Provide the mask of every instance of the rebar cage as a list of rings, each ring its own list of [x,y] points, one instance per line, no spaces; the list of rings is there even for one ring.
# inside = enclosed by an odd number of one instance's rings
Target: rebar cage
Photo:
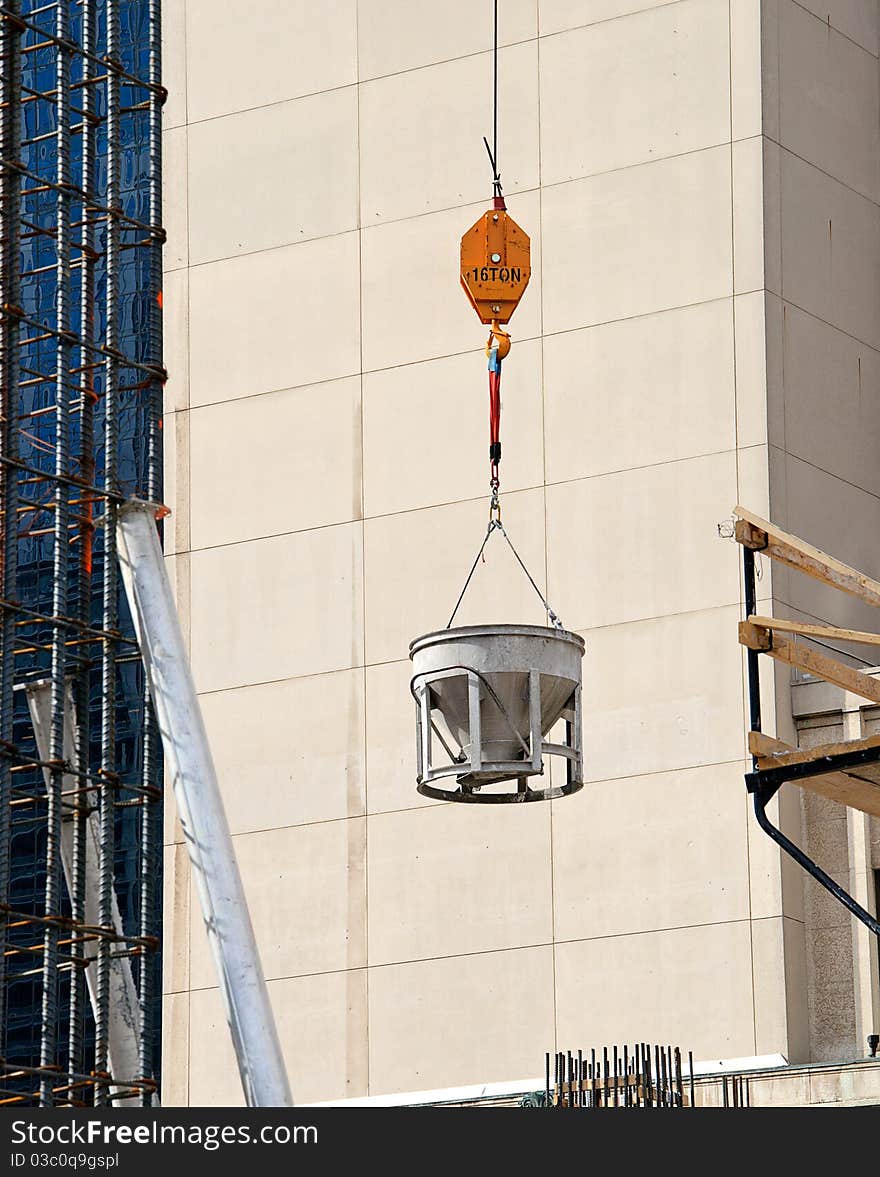
[[[0,5],[0,216],[3,220],[0,259],[0,430],[0,1033],[0,1103],[63,1104],[152,1103],[158,1079],[161,882],[161,752],[116,562],[115,517],[118,505],[132,494],[161,501],[162,334],[160,0],[8,0]],[[112,1022],[120,972],[127,976],[135,996],[133,1067],[111,1075]],[[43,713],[32,707],[37,683],[44,683]],[[95,919],[86,918],[93,894]]]

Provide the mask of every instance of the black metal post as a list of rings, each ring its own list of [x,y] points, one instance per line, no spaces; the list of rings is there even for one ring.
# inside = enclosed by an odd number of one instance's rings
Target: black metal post
[[[759,652],[748,648],[747,653],[747,663],[750,731],[761,731],[760,675],[759,668]],[[755,553],[751,548],[743,547],[744,604],[746,618],[755,614],[756,602]]]

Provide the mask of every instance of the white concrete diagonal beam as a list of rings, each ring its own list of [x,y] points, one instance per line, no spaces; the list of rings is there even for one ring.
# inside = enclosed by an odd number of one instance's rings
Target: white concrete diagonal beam
[[[117,527],[118,557],[160,731],[165,758],[194,875],[247,1104],[264,1107],[292,1107],[292,1099],[270,1002],[220,791],[155,524],[157,505],[132,499],[119,510]]]

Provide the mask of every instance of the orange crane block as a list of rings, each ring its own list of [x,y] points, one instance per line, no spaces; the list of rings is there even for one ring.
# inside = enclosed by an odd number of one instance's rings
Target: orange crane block
[[[486,212],[464,235],[461,242],[461,283],[473,307],[484,324],[507,323],[513,314],[528,284],[531,275],[530,258],[530,239],[503,208],[495,208]]]

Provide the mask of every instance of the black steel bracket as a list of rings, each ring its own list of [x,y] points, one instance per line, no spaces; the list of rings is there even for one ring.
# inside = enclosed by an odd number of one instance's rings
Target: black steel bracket
[[[750,787],[753,797],[755,814],[760,827],[771,838],[813,878],[843,905],[873,933],[880,938],[880,923],[842,887],[768,819],[766,812],[766,807],[781,785],[758,786],[754,788]],[[746,776],[747,783],[750,777],[761,776],[760,772]]]
[[[745,776],[748,791],[752,793],[773,786],[774,791],[790,780],[796,781],[824,775],[837,771],[851,773],[860,766],[880,762],[880,745],[855,749],[809,761],[792,763],[755,770]]]

